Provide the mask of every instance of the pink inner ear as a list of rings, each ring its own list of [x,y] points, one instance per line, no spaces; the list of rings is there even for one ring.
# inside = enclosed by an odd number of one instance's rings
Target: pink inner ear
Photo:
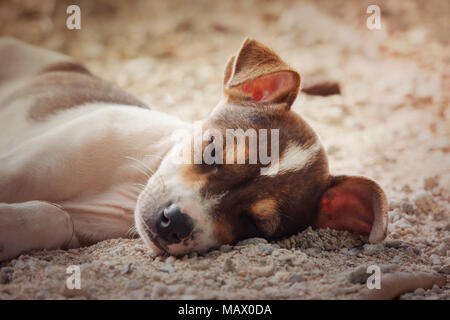
[[[329,189],[321,199],[319,207],[319,214],[316,226],[320,228],[324,228],[328,227],[333,229],[354,231],[358,233],[369,234],[371,230],[374,219],[373,213],[371,211],[363,202],[363,201],[353,194],[344,190],[337,190]]]
[[[252,100],[256,102],[264,101],[268,100],[272,100],[287,92],[292,89],[293,81],[293,75],[289,72],[277,72],[277,73],[266,75],[253,80],[249,81],[238,87],[238,89],[248,94],[251,94]]]

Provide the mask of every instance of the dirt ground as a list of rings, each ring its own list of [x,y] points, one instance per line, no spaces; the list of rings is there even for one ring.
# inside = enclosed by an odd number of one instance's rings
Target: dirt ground
[[[196,120],[206,116],[221,97],[224,64],[248,35],[275,49],[284,60],[300,71],[304,80],[320,77],[340,82],[343,94],[324,97],[300,95],[292,108],[308,120],[318,133],[327,149],[332,173],[360,174],[373,178],[384,188],[390,203],[388,236],[385,242],[374,246],[348,233],[327,230],[308,230],[271,244],[263,239],[252,239],[200,255],[194,253],[181,258],[152,257],[140,240],[119,239],[102,242],[89,247],[65,251],[33,252],[0,264],[0,299],[352,299],[376,297],[366,289],[366,266],[373,264],[380,266],[383,273],[392,275],[390,285],[401,289],[400,299],[450,299],[450,52],[449,41],[450,1],[206,1],[127,1],[123,3],[108,1],[0,1],[0,36],[13,36],[47,48],[63,52],[82,61],[95,73],[137,95],[156,109],[177,115],[186,120]],[[81,30],[68,30],[65,25],[67,5],[77,3],[81,9]],[[366,27],[367,5],[375,3],[381,7],[382,30],[370,30]],[[66,290],[66,268],[70,265],[81,265],[81,290]],[[440,285],[431,286],[420,271],[443,277]]]

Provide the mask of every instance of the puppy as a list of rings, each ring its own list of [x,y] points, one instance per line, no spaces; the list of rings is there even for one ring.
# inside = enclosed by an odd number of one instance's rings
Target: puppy
[[[68,57],[7,38],[0,41],[0,260],[6,260],[33,249],[76,248],[107,239],[132,236],[130,230],[135,227],[139,235],[154,253],[180,255],[193,251],[204,251],[213,247],[256,236],[274,239],[293,234],[309,226],[320,228],[327,227],[369,235],[370,243],[385,239],[387,227],[387,202],[383,190],[372,180],[363,177],[330,175],[326,153],[317,135],[301,116],[290,109],[299,92],[301,77],[271,50],[254,40],[247,39],[226,65],[224,79],[224,96],[208,118],[193,124],[151,109],[139,99],[94,76],[82,65]]]

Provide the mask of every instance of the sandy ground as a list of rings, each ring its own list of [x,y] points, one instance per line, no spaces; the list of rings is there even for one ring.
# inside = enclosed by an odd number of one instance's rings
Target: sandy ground
[[[361,174],[377,180],[387,193],[390,203],[388,239],[380,245],[368,245],[364,240],[346,233],[327,230],[308,230],[278,242],[268,243],[263,239],[252,239],[200,255],[194,253],[181,258],[152,257],[140,240],[119,239],[101,242],[90,247],[66,251],[33,252],[0,264],[0,299],[168,299],[349,299],[370,297],[365,285],[367,265],[379,265],[383,273],[393,275],[390,285],[398,288],[413,283],[399,299],[450,299],[450,112],[449,108],[450,76],[450,53],[448,40],[450,5],[449,1],[376,1],[381,6],[382,30],[368,30],[365,23],[368,1],[345,1],[336,6],[336,1],[189,1],[175,1],[127,1],[127,6],[107,1],[39,1],[0,1],[0,35],[14,36],[29,42],[66,53],[86,63],[93,72],[139,96],[158,110],[178,115],[186,120],[195,120],[206,116],[220,98],[224,63],[239,46],[245,36],[249,35],[274,48],[287,62],[300,71],[305,80],[320,77],[339,81],[343,94],[326,97],[300,96],[292,108],[303,115],[317,131],[328,151],[332,173]],[[65,28],[66,6],[77,2],[82,10],[82,30],[70,31]],[[65,288],[68,265],[81,265],[81,290],[70,291]],[[421,271],[443,276],[443,282],[427,290],[419,289]]]

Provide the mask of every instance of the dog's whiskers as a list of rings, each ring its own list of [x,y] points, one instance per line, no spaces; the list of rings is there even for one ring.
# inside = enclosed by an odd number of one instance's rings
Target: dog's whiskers
[[[141,183],[134,183],[133,186],[139,187],[139,192],[141,192],[145,189],[146,185]]]
[[[142,173],[149,179],[151,178],[151,175],[150,174],[146,172],[142,169],[132,164],[130,166],[135,169]]]
[[[132,238],[133,238],[137,235],[138,235],[137,231],[135,226],[133,226],[127,231],[126,236]]]
[[[146,164],[142,161],[130,156],[126,156],[125,158],[136,162],[137,163],[144,169],[148,171],[147,175],[150,176],[154,174],[154,171],[150,168],[149,168],[147,164]]]
[[[157,158],[162,160],[163,158],[161,156],[151,155],[144,155],[144,157],[152,157]]]
[[[145,174],[148,179],[150,179],[155,173],[155,172],[147,166],[144,162],[132,157],[128,156],[126,156],[127,159],[132,160],[136,162],[141,165],[144,169],[149,171],[149,173],[142,170],[132,165],[132,167],[136,169]],[[158,176],[163,186],[163,192],[165,192],[166,185],[162,176]],[[162,159],[160,156],[150,155],[144,155],[144,157],[156,157]]]

